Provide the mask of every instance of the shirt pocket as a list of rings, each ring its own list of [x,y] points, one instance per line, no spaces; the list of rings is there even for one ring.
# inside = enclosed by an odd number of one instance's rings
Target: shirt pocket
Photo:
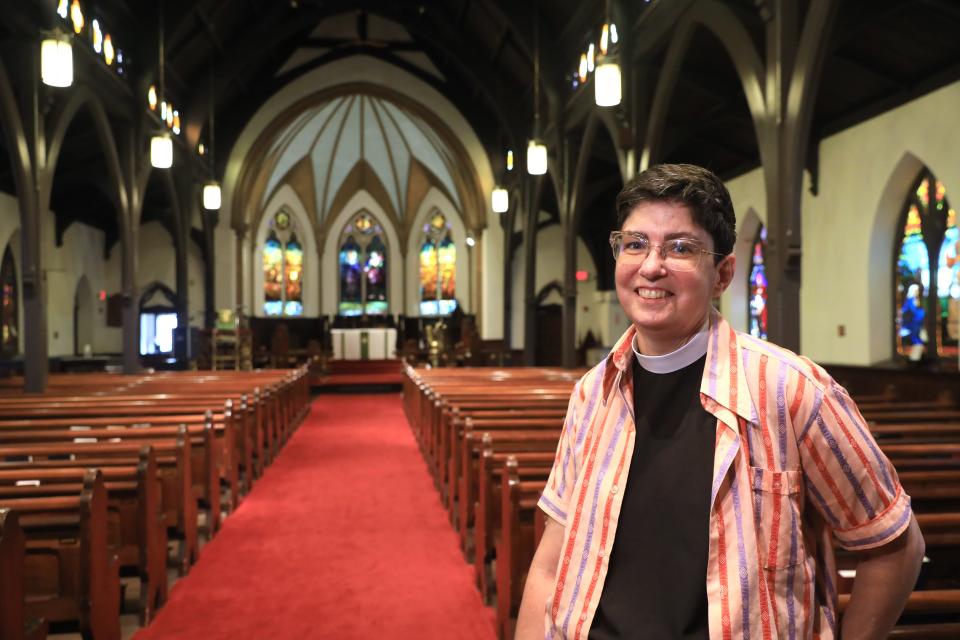
[[[777,470],[749,467],[752,503],[757,546],[761,564],[766,570],[781,570],[795,565],[803,560],[800,502],[801,498],[802,476],[798,470]]]

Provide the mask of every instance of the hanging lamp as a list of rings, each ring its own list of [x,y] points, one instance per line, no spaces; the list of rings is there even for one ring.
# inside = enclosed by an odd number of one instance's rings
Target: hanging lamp
[[[171,168],[173,163],[173,141],[168,131],[159,131],[152,136],[150,151],[151,164],[154,168],[163,169]],[[165,100],[164,67],[164,42],[163,19],[163,3],[159,4],[159,92],[161,108],[161,119],[164,119],[169,108]]]
[[[57,29],[41,42],[41,80],[48,86],[63,88],[71,86],[73,81],[73,64],[72,45],[68,36]]]
[[[215,177],[216,168],[215,161],[215,75],[211,64],[211,86],[210,90],[211,94],[210,107],[210,138],[209,142],[210,156],[211,179],[204,185],[203,192],[203,205],[206,210],[219,210],[221,206],[221,188]]]
[[[492,201],[491,203],[493,212],[498,213],[506,213],[509,209],[509,194],[507,190],[498,184],[492,191]]]
[[[539,78],[539,47],[538,4],[535,0],[534,5],[534,126],[533,135],[528,142],[527,153],[527,170],[530,175],[544,175],[547,170],[547,148],[538,138],[539,134],[539,89],[540,85]]]
[[[622,80],[621,71],[617,56],[612,52],[613,46],[617,41],[616,27],[611,18],[610,0],[606,1],[606,21],[602,29],[600,44],[600,55],[597,61],[594,80],[595,98],[595,105],[603,107],[608,107],[620,104],[622,97]]]

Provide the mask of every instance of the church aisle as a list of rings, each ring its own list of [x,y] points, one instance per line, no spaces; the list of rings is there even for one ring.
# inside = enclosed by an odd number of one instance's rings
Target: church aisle
[[[482,605],[471,568],[463,559],[457,541],[404,416],[398,394],[383,395],[325,395],[315,400],[310,414],[235,513],[228,518],[214,540],[204,548],[199,561],[188,576],[177,583],[155,621],[135,636],[136,640],[159,638],[309,638],[343,640],[379,637],[430,639],[493,639],[493,613]]]

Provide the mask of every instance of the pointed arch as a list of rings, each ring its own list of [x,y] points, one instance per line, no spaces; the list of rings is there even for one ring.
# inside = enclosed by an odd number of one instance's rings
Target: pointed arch
[[[84,108],[88,110],[95,127],[107,170],[117,190],[109,195],[115,206],[121,238],[126,238],[131,225],[128,217],[129,201],[114,135],[100,98],[87,86],[78,86],[72,91],[64,102],[59,105],[51,120],[47,160],[47,170],[41,186],[45,199],[49,202],[57,165],[67,131],[80,110]]]
[[[867,269],[863,272],[864,278],[860,285],[866,289],[868,302],[869,359],[872,363],[888,360],[894,356],[894,346],[893,326],[890,320],[895,303],[892,287],[884,285],[895,281],[896,273],[895,237],[904,230],[899,224],[904,198],[909,192],[913,183],[925,166],[922,160],[911,152],[904,152],[894,165],[883,191],[880,195],[875,211],[873,226],[870,233]],[[881,284],[877,286],[871,286],[874,281]]]
[[[737,228],[737,237],[734,247],[735,264],[737,265],[736,273],[721,301],[724,317],[728,319],[732,326],[741,331],[749,331],[749,315],[748,311],[749,297],[749,273],[754,242],[758,232],[764,227],[764,222],[755,207],[751,206],[746,209],[745,213],[738,215]]]
[[[732,10],[717,0],[702,0],[691,5],[672,35],[651,106],[647,129],[638,169],[642,171],[658,161],[664,126],[677,82],[696,27],[706,28],[718,39],[728,54],[738,74],[754,126],[762,159],[766,149],[763,125],[765,119],[766,107],[763,86],[765,76],[764,67],[747,29]]]
[[[385,227],[375,215],[366,209],[362,209],[348,219],[340,230],[337,255],[338,279],[338,315],[384,315],[389,312],[390,300],[388,283],[390,266],[389,241]]]
[[[895,239],[896,273],[893,285],[894,351],[913,360],[925,356],[931,359],[944,358],[955,359],[960,351],[960,230],[955,209],[951,208],[946,187],[929,168],[924,167],[913,182],[901,208]]]

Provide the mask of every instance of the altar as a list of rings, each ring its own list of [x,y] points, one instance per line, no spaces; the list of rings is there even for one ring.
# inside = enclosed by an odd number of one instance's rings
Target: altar
[[[330,329],[334,359],[355,360],[377,360],[392,359],[396,357],[396,348],[397,330],[393,328],[373,328],[339,329]]]

